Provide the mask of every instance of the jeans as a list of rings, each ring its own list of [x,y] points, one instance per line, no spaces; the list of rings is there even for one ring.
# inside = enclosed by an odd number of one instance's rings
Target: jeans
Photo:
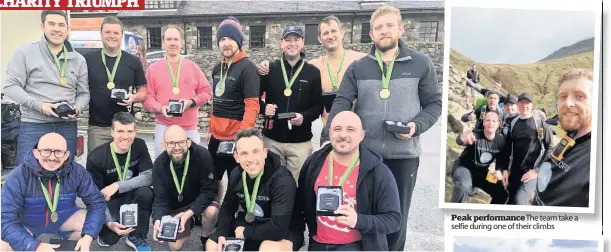
[[[40,138],[47,133],[55,132],[63,136],[66,140],[68,149],[70,153],[70,158],[66,161],[73,161],[76,153],[77,139],[77,125],[76,121],[61,121],[63,122],[43,123],[20,122],[18,145],[16,159],[16,165],[23,163],[25,157],[37,144]]]

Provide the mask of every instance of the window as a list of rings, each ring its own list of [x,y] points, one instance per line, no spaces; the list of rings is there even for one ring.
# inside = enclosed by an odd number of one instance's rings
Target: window
[[[361,34],[360,42],[363,43],[372,43],[370,35],[369,37],[370,27],[370,23],[362,23]]]
[[[318,40],[318,24],[306,24],[305,29],[305,45],[319,45],[320,43]]]
[[[432,42],[436,42],[437,40],[437,34],[438,22],[436,21],[421,21],[420,24],[419,35],[419,39],[423,41]]]
[[[176,1],[165,1],[149,0],[145,0],[145,9],[176,9]]]
[[[147,48],[150,49],[161,49],[162,40],[161,37],[161,28],[147,28]]]
[[[198,48],[205,49],[212,49],[212,27],[198,27],[197,30],[197,37],[198,43],[197,41]]]
[[[264,26],[250,26],[250,48],[264,48],[265,46],[265,37],[266,27]]]

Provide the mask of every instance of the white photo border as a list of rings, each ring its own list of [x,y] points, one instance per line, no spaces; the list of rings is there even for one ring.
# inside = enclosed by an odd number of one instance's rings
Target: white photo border
[[[456,237],[467,237],[490,238],[504,238],[509,240],[512,239],[542,239],[565,240],[572,240],[593,241],[597,241],[597,252],[604,252],[604,245],[605,241],[602,235],[597,236],[583,235],[573,235],[569,234],[565,235],[548,235],[538,236],[526,235],[513,232],[498,232],[496,233],[492,233],[489,235],[470,235],[466,233],[464,234],[456,234],[446,235],[445,244],[445,250],[450,252],[454,252],[454,245]]]
[[[459,1],[445,0],[445,34],[444,49],[443,90],[442,122],[441,153],[446,153],[447,145],[447,126],[448,104],[449,75],[451,40],[451,8],[456,7],[464,7],[506,9],[524,9],[570,11],[591,11],[595,18],[594,41],[593,84],[593,91],[595,99],[592,103],[592,126],[592,149],[590,153],[590,187],[588,208],[545,206],[515,205],[501,205],[458,203],[445,202],[446,162],[447,155],[441,155],[440,174],[439,207],[443,209],[463,209],[528,212],[581,213],[594,214],[596,209],[600,209],[601,200],[597,200],[596,195],[601,195],[602,191],[598,186],[598,174],[602,174],[597,167],[598,131],[599,110],[600,66],[600,61],[602,8],[600,2],[589,0],[584,1],[554,0],[528,1],[524,0],[502,1],[478,0],[463,0]]]

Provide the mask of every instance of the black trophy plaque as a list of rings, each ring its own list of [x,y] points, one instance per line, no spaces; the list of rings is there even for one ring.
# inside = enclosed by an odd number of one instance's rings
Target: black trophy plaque
[[[171,116],[181,117],[184,110],[184,103],[178,100],[169,100],[167,114]]]
[[[160,231],[158,235],[157,236],[158,240],[172,242],[176,241],[176,239],[180,223],[178,219],[173,218],[173,217],[168,215],[168,216],[163,216],[160,222]]]
[[[124,204],[126,205],[121,205],[120,210],[120,223],[124,226],[129,228],[130,227],[137,227],[138,225],[138,205],[136,204]]]
[[[343,191],[342,187],[338,186],[319,186],[318,189],[317,195],[316,214],[320,216],[339,216],[342,214],[337,214],[333,212],[341,205],[343,199]]]
[[[111,100],[115,102],[121,102],[126,99],[127,99],[128,93],[125,89],[112,89],[111,92]]]
[[[221,251],[226,251],[239,252],[243,251],[244,244],[244,240],[239,239],[235,238],[227,238],[227,243],[223,246],[223,250]]]
[[[385,121],[384,124],[384,128],[389,131],[402,134],[406,134],[410,133],[410,128],[405,124],[401,122],[389,121]]]
[[[235,143],[232,141],[221,141],[217,149],[217,154],[220,155],[228,156],[233,155],[235,148]]]

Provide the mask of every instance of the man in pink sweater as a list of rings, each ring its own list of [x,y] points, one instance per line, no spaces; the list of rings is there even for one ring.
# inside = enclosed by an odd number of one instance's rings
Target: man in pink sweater
[[[156,117],[155,136],[155,158],[163,152],[163,134],[168,127],[172,125],[178,125],[186,130],[189,138],[195,143],[200,144],[200,136],[198,130],[198,111],[200,106],[210,100],[212,94],[210,85],[198,65],[191,61],[181,56],[182,44],[182,31],[177,26],[169,26],[164,29],[162,36],[162,44],[166,53],[166,57],[150,65],[146,71],[147,89],[148,93],[144,103],[144,108],[154,113]],[[183,103],[183,111],[181,116],[176,116],[168,115],[169,100],[177,100]]]

